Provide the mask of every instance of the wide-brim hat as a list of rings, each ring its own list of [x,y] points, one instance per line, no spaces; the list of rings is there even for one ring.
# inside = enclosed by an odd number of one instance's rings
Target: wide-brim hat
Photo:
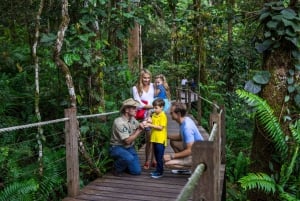
[[[140,107],[141,105],[140,103],[132,98],[128,98],[130,99],[126,99],[125,102],[124,100],[120,109],[121,113],[124,109],[124,108],[129,107]]]

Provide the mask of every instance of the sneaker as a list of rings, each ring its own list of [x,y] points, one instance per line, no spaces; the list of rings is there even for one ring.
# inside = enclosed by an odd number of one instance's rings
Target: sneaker
[[[191,175],[192,171],[191,173],[191,170],[172,170],[170,171],[174,174],[187,175]]]
[[[151,177],[156,179],[159,178],[160,178],[164,175],[162,173],[154,172],[151,174]]]
[[[157,174],[159,172],[154,171],[150,173],[151,176]]]

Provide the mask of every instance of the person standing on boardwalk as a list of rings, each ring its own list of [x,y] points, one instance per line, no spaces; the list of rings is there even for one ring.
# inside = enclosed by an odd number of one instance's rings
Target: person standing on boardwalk
[[[163,111],[165,103],[163,99],[159,98],[153,101],[153,109],[154,111],[151,118],[147,122],[146,121],[144,126],[146,127],[150,127],[151,129],[151,136],[150,140],[153,145],[154,155],[157,163],[155,171],[151,173],[151,177],[154,178],[159,178],[163,176],[164,168],[164,164],[163,157],[165,149],[167,145],[167,117],[164,111]]]
[[[141,121],[148,119],[146,118],[150,116],[150,109],[152,109],[153,108],[152,103],[154,99],[154,86],[152,82],[151,81],[151,73],[147,69],[143,69],[140,73],[138,82],[137,83],[133,88],[133,98],[137,101],[142,105],[141,108],[146,109],[146,113],[143,120]],[[153,167],[154,165],[155,167],[156,163],[153,159],[153,156],[152,145],[150,141],[150,129],[145,129],[145,158],[144,169],[149,169],[151,163]]]
[[[141,168],[138,156],[134,146],[134,142],[137,137],[142,133],[144,129],[144,125],[135,119],[136,112],[138,107],[140,106],[139,102],[135,101],[134,99],[130,98],[123,102],[120,110],[121,116],[116,118],[114,121],[112,129],[112,134],[110,140],[110,147],[109,151],[111,156],[114,160],[114,167],[113,174],[116,176],[121,176],[121,172],[128,171],[129,174],[136,175],[141,175]]]
[[[189,174],[192,172],[190,171],[192,164],[192,147],[194,142],[199,141],[203,141],[203,138],[198,129],[195,123],[191,118],[186,116],[187,109],[184,103],[177,102],[173,102],[170,109],[170,114],[173,120],[175,120],[180,126],[179,134],[167,135],[170,140],[170,145],[174,151],[174,154],[168,154],[164,155],[165,166],[171,169],[180,169],[178,170],[172,170],[172,173],[177,174]]]
[[[167,112],[170,106],[170,102],[171,98],[170,89],[167,82],[166,77],[164,75],[160,74],[155,77],[155,81],[154,85],[155,89],[154,94],[155,92],[154,99],[158,98],[162,98],[164,100],[165,104],[163,111]]]

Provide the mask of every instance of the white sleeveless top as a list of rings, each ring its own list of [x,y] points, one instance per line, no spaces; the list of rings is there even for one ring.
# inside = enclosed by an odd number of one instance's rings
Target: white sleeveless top
[[[146,104],[142,103],[142,100],[144,100],[148,102],[148,104],[152,105],[152,103],[154,99],[154,87],[153,83],[150,83],[149,89],[148,92],[143,91],[142,95],[140,96],[138,93],[136,86],[133,86],[133,98],[136,100],[143,106]]]

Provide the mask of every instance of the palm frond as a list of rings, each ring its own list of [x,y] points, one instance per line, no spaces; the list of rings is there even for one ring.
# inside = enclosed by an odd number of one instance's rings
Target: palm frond
[[[268,133],[267,133],[273,141],[275,145],[276,150],[280,153],[283,158],[287,157],[288,147],[285,141],[285,136],[282,130],[278,120],[276,116],[275,117],[274,112],[272,109],[265,100],[256,95],[243,90],[237,90],[236,92],[240,98],[241,98],[245,99],[248,104],[256,108],[256,112],[258,119],[262,124],[265,128]]]
[[[249,174],[241,178],[238,182],[241,183],[242,188],[246,190],[253,190],[258,189],[256,190],[261,190],[267,193],[274,193],[276,190],[276,183],[274,179],[266,174],[262,173],[249,173]]]

